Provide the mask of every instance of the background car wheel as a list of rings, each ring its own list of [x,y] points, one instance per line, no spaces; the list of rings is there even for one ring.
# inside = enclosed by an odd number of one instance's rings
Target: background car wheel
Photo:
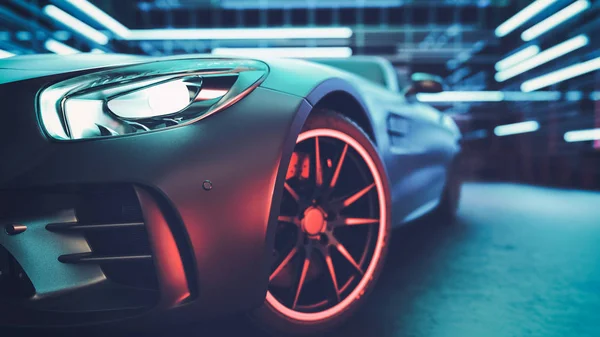
[[[453,161],[448,171],[446,185],[443,192],[442,198],[438,207],[437,212],[439,215],[445,219],[453,220],[457,214],[460,201],[462,186],[462,180],[459,173],[459,157],[458,156]]]
[[[261,327],[274,335],[303,335],[321,332],[343,323],[362,303],[372,288],[381,270],[387,250],[391,223],[389,187],[386,174],[375,147],[366,134],[353,122],[337,113],[329,111],[318,111],[310,116],[298,138],[286,178],[285,189],[280,208],[279,222],[275,240],[274,262],[272,266],[267,297],[264,305],[251,313],[251,318]]]

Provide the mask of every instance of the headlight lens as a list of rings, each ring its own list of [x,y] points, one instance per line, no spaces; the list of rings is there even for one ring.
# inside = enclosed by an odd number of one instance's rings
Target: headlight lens
[[[250,92],[264,79],[268,71],[266,64],[252,60],[198,59],[186,59],[182,60],[168,60],[117,68],[84,75],[63,81],[50,86],[41,92],[39,104],[41,120],[45,130],[51,137],[61,140],[69,140],[117,136],[154,130],[188,124],[206,117],[233,104]]]

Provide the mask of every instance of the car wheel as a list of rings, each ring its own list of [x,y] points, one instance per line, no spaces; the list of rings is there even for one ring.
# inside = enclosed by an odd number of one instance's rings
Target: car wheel
[[[457,214],[461,195],[462,185],[462,180],[459,173],[459,160],[457,156],[450,166],[447,173],[447,179],[439,206],[437,210],[439,215],[445,219],[449,219],[451,220],[455,218]]]
[[[354,123],[340,114],[329,111],[318,111],[310,116],[298,138],[287,174],[276,231],[274,257],[265,304],[250,314],[251,318],[263,328],[274,335],[304,335],[322,332],[342,324],[362,304],[372,288],[382,268],[390,235],[391,222],[389,186],[383,165],[375,147],[367,135]]]

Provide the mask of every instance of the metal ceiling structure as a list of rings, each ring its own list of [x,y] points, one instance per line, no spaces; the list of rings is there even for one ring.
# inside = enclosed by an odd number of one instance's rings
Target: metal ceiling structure
[[[380,55],[392,61],[402,75],[419,70],[443,75],[450,90],[459,91],[476,91],[475,100],[467,102],[432,102],[441,108],[457,113],[471,113],[483,118],[497,118],[497,111],[516,112],[520,116],[544,119],[548,109],[586,113],[595,109],[592,92],[597,91],[597,72],[584,73],[575,80],[567,80],[535,89],[559,91],[565,94],[538,99],[533,96],[513,96],[521,99],[495,101],[493,91],[521,91],[524,83],[559,69],[591,60],[600,56],[598,36],[600,25],[599,2],[594,0],[325,0],[91,0],[7,0],[0,3],[0,51],[17,54],[48,52],[112,52],[157,55],[204,53],[231,48],[299,48],[304,47],[348,50],[355,55]],[[518,67],[531,68],[515,73],[515,68],[509,69],[512,77],[499,81],[506,73],[497,73],[497,62],[525,49],[531,54]],[[548,56],[551,49],[565,50],[560,43],[584,35],[586,43],[554,59]],[[572,16],[561,21],[566,12]],[[551,33],[543,33],[550,26]]]
[[[493,29],[499,20],[496,13],[504,11],[506,17],[511,11],[507,5],[508,1],[462,0],[444,1],[422,0],[417,1],[391,0],[266,0],[258,1],[224,0],[218,1],[196,0],[167,0],[145,1],[101,0],[92,2],[130,29],[181,28],[232,28],[281,27],[352,27],[353,35],[346,39],[241,40],[180,40],[111,42],[108,46],[95,45],[75,32],[66,29],[55,38],[83,51],[101,47],[106,51],[155,54],[206,53],[217,47],[287,47],[310,46],[347,46],[353,48],[354,54],[383,55],[397,64],[422,64],[427,67],[445,65],[449,61],[459,62],[473,56],[472,63],[490,64],[500,55],[474,55],[486,45],[498,43],[493,35]],[[0,13],[6,33],[3,41],[19,53],[40,52],[40,45],[35,43],[38,35],[48,36],[65,27],[51,19],[42,9],[48,4],[52,4],[97,29],[103,29],[79,11],[69,0],[36,1],[11,0],[0,6]],[[437,72],[448,72],[440,67]]]

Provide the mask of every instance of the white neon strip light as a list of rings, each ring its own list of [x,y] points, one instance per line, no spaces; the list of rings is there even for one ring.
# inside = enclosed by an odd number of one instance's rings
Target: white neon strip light
[[[265,28],[223,29],[159,29],[131,30],[127,40],[216,40],[269,39],[314,39],[337,38],[347,38],[351,37],[353,33],[351,28],[345,27],[330,27],[328,28]]]
[[[539,123],[536,121],[527,121],[518,123],[502,125],[495,127],[494,132],[495,136],[505,136],[517,134],[527,133],[537,131],[539,128]]]
[[[589,0],[578,0],[556,13],[523,32],[521,36],[522,40],[526,41],[530,41],[546,33],[566,21],[570,19],[589,8],[591,4]]]
[[[97,43],[102,45],[106,45],[109,40],[107,36],[103,34],[72,16],[53,5],[48,5],[43,8],[44,13],[52,18],[68,27],[74,31]]]
[[[0,59],[2,58],[6,58],[14,56],[16,54],[11,53],[7,51],[3,50],[0,49]]]
[[[537,0],[529,5],[497,27],[495,31],[495,35],[499,37],[505,36],[521,26],[535,16],[551,5],[557,1],[555,0]]]
[[[495,68],[498,72],[509,68],[537,54],[540,52],[540,48],[536,45],[532,45],[521,50],[499,61],[495,64]]]
[[[417,94],[417,100],[424,102],[490,102],[511,101],[515,102],[520,101],[559,101],[563,96],[563,92],[557,91],[523,92],[519,91],[449,91],[445,92],[432,94],[423,93]],[[572,96],[575,92],[569,92]],[[581,92],[576,92],[581,95]]]
[[[496,73],[495,78],[497,82],[503,82],[520,74],[544,64],[548,62],[585,46],[589,44],[589,39],[586,35],[582,34],[558,44],[512,67],[500,72]]]
[[[504,94],[499,91],[448,91],[444,92],[432,94],[426,93],[420,93],[416,95],[418,100],[424,102],[498,102],[504,100]]]
[[[80,53],[80,51],[76,49],[64,44],[52,39],[49,39],[45,41],[44,45],[46,49],[54,53],[59,54],[71,54]]]
[[[343,39],[351,37],[353,33],[352,29],[348,27],[299,28],[258,28],[250,29],[246,28],[242,29],[148,29],[130,30],[112,17],[92,4],[85,0],[64,0],[81,11],[100,24],[105,27],[119,38],[125,40],[222,40],[265,39],[313,39],[338,38]],[[86,25],[78,20],[82,24]]]
[[[535,78],[524,82],[521,86],[521,91],[528,92],[536,90],[576,77],[595,71],[600,70],[600,57],[584,62],[572,65],[567,67]]]
[[[85,0],[64,0],[68,3],[79,10],[87,15],[87,16],[106,28],[115,35],[121,39],[125,39],[129,33],[129,29],[113,18],[109,15],[92,4]]]
[[[559,91],[550,91],[530,92],[526,92],[528,93],[522,92],[517,91],[515,92],[504,92],[504,101],[557,101],[561,99],[563,93]]]
[[[600,128],[595,128],[597,129],[579,130],[569,131],[564,134],[564,140],[567,142],[578,142],[583,141],[600,140]]]
[[[569,91],[565,93],[565,97],[567,101],[578,101],[582,100],[584,96],[582,92],[578,91]],[[537,92],[533,92],[527,94],[535,93],[538,93],[547,92],[545,91],[539,91]]]
[[[344,58],[352,56],[352,49],[348,47],[318,47],[310,48],[298,47],[296,48],[216,48],[212,50],[212,54],[217,55],[247,56],[252,57],[269,57],[292,58]]]

